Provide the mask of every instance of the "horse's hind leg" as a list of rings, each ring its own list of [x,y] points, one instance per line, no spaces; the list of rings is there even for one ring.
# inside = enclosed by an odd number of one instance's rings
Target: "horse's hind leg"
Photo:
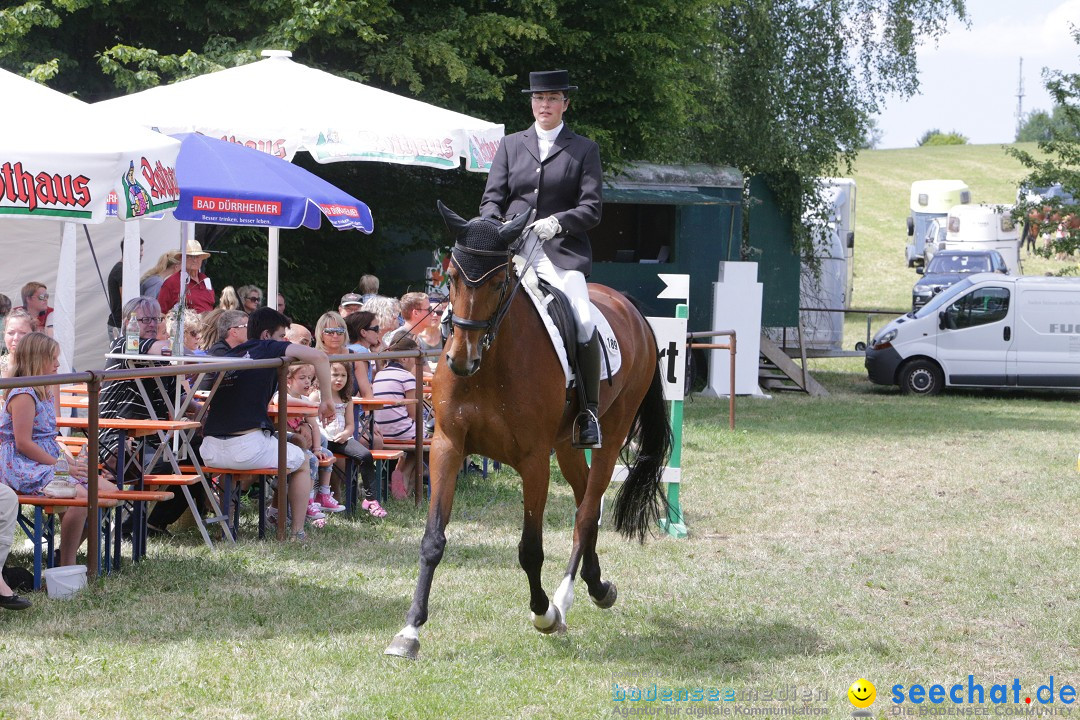
[[[589,470],[584,454],[581,450],[572,448],[569,441],[556,446],[556,455],[560,469],[573,491],[578,515],[585,496]],[[581,559],[581,538],[580,527],[576,521],[571,552],[566,571],[553,597],[553,601],[565,619],[573,603],[573,585]]]
[[[524,517],[522,534],[519,546],[519,562],[529,581],[531,619],[535,628],[545,634],[566,631],[563,617],[558,607],[550,601],[542,586],[541,570],[544,559],[542,534],[544,509],[546,504],[550,479],[549,458],[546,452],[541,456],[531,457],[518,468],[523,480]]]
[[[565,619],[574,599],[573,585],[579,566],[593,603],[603,608],[609,608],[614,604],[617,593],[614,583],[602,581],[598,557],[595,551],[601,502],[618,450],[614,448],[608,451],[601,449],[593,452],[593,470],[586,464],[583,453],[566,443],[555,448],[560,468],[574,492],[577,508],[572,549],[564,576],[554,595],[554,601]],[[611,459],[605,460],[604,455],[611,455]]]
[[[442,559],[446,543],[445,530],[450,518],[458,471],[463,461],[463,453],[455,448],[463,447],[460,441],[453,442],[437,433],[432,444],[430,458],[431,500],[420,550],[419,574],[411,605],[406,618],[406,624],[383,653],[415,660],[419,652],[418,630],[428,618],[428,600],[435,570]]]

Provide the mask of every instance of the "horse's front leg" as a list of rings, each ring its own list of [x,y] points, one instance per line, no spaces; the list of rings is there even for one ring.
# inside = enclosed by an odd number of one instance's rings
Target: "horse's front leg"
[[[424,533],[420,549],[419,574],[411,605],[406,617],[406,625],[395,637],[383,654],[416,659],[419,653],[418,630],[428,619],[428,600],[435,570],[442,559],[446,543],[445,530],[450,518],[458,471],[463,461],[462,443],[452,441],[438,431],[433,439],[430,454],[429,474],[431,486],[431,499]]]
[[[564,632],[566,628],[561,613],[556,605],[550,601],[542,586],[541,572],[544,559],[543,544],[543,517],[547,499],[550,476],[549,458],[547,453],[537,453],[520,464],[518,469],[522,477],[523,485],[524,514],[522,535],[519,545],[519,562],[529,581],[531,619],[534,627],[542,633]]]

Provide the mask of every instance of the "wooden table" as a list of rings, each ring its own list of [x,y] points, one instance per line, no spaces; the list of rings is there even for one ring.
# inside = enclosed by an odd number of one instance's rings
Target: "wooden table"
[[[200,428],[200,423],[193,420],[161,420],[118,418],[98,418],[98,429],[110,429],[119,431],[120,435],[117,445],[116,463],[118,487],[123,487],[124,471],[126,465],[127,437],[140,438],[160,434],[165,443],[169,434]],[[132,556],[134,561],[138,560],[145,552],[144,542],[145,534],[143,527],[146,519],[142,502],[135,502],[134,507],[134,523],[138,528],[138,532],[133,532]],[[121,517],[115,519],[113,559],[116,568],[120,567],[122,540],[122,528]],[[88,431],[89,427],[89,418],[58,417],[56,421],[58,426]],[[136,489],[143,490],[141,461],[138,465],[140,476]]]

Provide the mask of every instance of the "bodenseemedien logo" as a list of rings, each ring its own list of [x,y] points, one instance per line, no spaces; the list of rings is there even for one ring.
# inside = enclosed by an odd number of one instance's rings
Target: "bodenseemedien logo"
[[[868,708],[872,705],[876,698],[876,689],[874,685],[865,679],[861,678],[852,683],[848,690],[848,698],[852,705],[856,708],[852,713],[852,717],[872,717],[872,713]]]

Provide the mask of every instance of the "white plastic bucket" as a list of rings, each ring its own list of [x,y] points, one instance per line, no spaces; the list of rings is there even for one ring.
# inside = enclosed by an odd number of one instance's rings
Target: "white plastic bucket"
[[[44,569],[43,574],[49,597],[54,598],[69,598],[73,596],[79,591],[87,586],[87,569],[85,565],[73,565]]]

